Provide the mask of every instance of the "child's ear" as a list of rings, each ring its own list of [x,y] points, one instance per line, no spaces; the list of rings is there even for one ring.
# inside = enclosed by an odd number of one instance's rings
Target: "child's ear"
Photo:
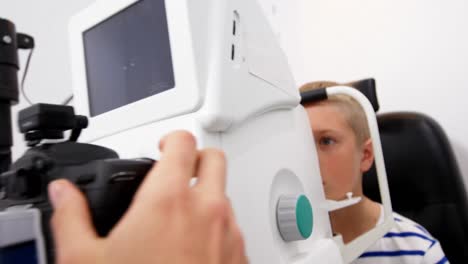
[[[372,143],[371,139],[369,139],[365,141],[362,147],[362,153],[363,153],[360,166],[361,172],[362,173],[366,172],[370,169],[372,165],[374,160],[374,156]]]

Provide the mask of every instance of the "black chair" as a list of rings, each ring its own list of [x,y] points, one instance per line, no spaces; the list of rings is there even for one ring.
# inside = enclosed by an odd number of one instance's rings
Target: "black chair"
[[[446,134],[436,121],[425,115],[417,113],[401,112],[381,114],[377,116],[379,126],[393,210],[423,225],[433,236],[439,240],[446,255],[451,263],[468,263],[468,206],[465,188],[462,177]],[[363,182],[365,194],[375,201],[381,201],[374,168],[364,176]]]

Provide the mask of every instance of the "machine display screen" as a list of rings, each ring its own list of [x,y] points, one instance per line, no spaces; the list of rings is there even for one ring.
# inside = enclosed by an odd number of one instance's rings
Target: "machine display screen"
[[[41,229],[41,218],[39,209],[33,208],[22,208],[21,206],[17,206],[11,209],[4,208],[1,202],[0,205],[0,264],[15,264],[19,263],[23,264],[44,264],[46,254],[44,244],[44,240]]]
[[[0,263],[5,264],[15,264],[19,263],[24,264],[39,264],[35,241],[28,241],[17,244],[4,247],[0,247]]]
[[[120,107],[168,90],[175,87],[175,83],[165,4],[165,0],[141,0],[100,23],[83,33],[86,71],[89,102],[91,116],[96,116]]]

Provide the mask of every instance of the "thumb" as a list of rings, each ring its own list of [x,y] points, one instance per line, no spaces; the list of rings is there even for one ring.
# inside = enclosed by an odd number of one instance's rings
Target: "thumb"
[[[82,247],[89,244],[98,237],[92,224],[91,217],[85,197],[73,184],[66,180],[57,180],[50,183],[48,187],[49,197],[52,203],[54,210],[51,223],[53,232],[56,250],[59,259],[65,255],[74,255],[80,252]]]

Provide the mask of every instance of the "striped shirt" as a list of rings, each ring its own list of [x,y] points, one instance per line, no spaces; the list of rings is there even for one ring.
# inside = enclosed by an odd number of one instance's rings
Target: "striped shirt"
[[[396,224],[384,237],[380,239],[358,258],[351,263],[356,264],[374,264],[376,263],[383,264],[448,264],[449,263],[438,241],[429,234],[429,232],[420,225],[396,213],[393,213]],[[383,223],[383,208],[382,208],[378,224]]]

